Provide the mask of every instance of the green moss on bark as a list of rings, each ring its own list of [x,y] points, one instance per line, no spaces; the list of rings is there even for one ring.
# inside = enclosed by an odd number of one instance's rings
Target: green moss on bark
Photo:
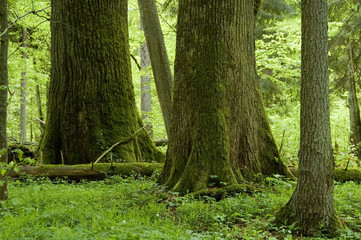
[[[214,198],[219,201],[220,200],[230,196],[233,196],[238,193],[244,193],[251,194],[255,192],[256,188],[253,186],[249,184],[234,184],[225,187],[217,188],[212,188],[194,192],[186,195],[197,197],[195,198],[201,198],[206,196]]]
[[[52,45],[51,52],[52,62],[47,119],[43,137],[40,145],[39,154],[42,154],[44,163],[60,164],[64,160],[64,164],[76,164],[93,162],[105,151],[117,142],[124,141],[112,150],[114,158],[126,162],[148,161],[153,162],[162,161],[162,155],[155,147],[145,130],[134,135],[143,126],[136,108],[133,85],[132,84],[129,51],[127,16],[127,0],[117,1],[109,0],[99,1],[91,0],[86,3],[74,0],[63,1],[52,2],[52,20],[51,24],[52,36]]]
[[[210,1],[206,4],[197,0],[185,0],[179,2],[179,15],[177,29],[177,48],[175,64],[175,79],[173,97],[172,116],[170,126],[168,150],[164,169],[159,177],[158,182],[164,184],[173,191],[184,192],[199,191],[208,187],[211,176],[217,176],[221,181],[233,185],[245,178],[249,179],[258,174],[267,174],[271,175],[276,173],[291,176],[279,158],[278,151],[268,124],[266,115],[259,92],[255,69],[254,33],[254,2],[245,0],[235,1]]]

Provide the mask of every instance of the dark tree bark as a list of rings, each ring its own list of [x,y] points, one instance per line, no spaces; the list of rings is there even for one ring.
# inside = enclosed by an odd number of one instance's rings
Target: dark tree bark
[[[36,98],[38,111],[39,117],[38,121],[39,121],[41,131],[43,131],[43,130],[45,126],[44,121],[44,117],[42,109],[42,104],[41,100],[40,87],[39,85],[36,85]]]
[[[162,113],[167,134],[169,134],[169,126],[171,110],[172,88],[172,75],[165,44],[164,39],[159,20],[155,0],[138,0],[139,10],[140,8],[141,19],[144,30],[146,40],[149,51],[152,69]]]
[[[333,197],[334,165],[331,142],[330,123],[328,72],[328,48],[327,15],[328,9],[327,0],[303,0],[301,5],[302,7],[302,49],[301,90],[301,127],[298,180],[296,188],[291,198],[287,204],[276,213],[277,219],[284,222],[285,218],[289,224],[296,222],[299,227],[302,234],[308,236],[313,236],[318,234],[322,231],[331,235],[340,227],[340,223],[335,213]],[[321,230],[319,226],[323,226]]]
[[[354,65],[352,53],[352,48],[351,43],[349,40],[348,49],[348,62],[349,60],[348,69],[348,78],[349,88],[348,103],[350,119],[350,142],[352,146],[352,152],[357,156],[358,160],[361,160],[361,124],[360,113],[356,91],[356,86],[354,76],[355,71],[354,70]]]
[[[75,0],[63,0],[61,1],[52,1],[51,42],[51,58],[52,64],[49,90],[46,126],[40,147],[43,154],[44,163],[62,163],[62,158],[66,164],[87,163],[94,161],[107,149],[117,142],[124,142],[113,149],[113,157],[127,162],[144,161],[160,161],[163,155],[157,150],[145,129],[138,131],[143,125],[141,118],[136,108],[131,76],[129,51],[127,17],[127,1],[105,0],[100,1],[92,0],[86,2]]]
[[[254,29],[254,1],[244,0],[227,1],[211,0],[207,1],[191,0],[179,1],[179,11],[177,29],[177,42],[175,68],[175,76],[171,124],[168,149],[165,166],[158,181],[174,191],[184,192],[201,190],[206,188],[215,181],[230,184],[234,184],[245,177],[250,180],[258,173],[267,175],[277,173],[290,176],[289,171],[280,160],[276,145],[269,126],[264,107],[261,100],[255,68]]]
[[[0,152],[0,161],[7,163],[7,134],[6,130],[7,126],[7,105],[8,83],[8,65],[7,61],[8,55],[8,47],[9,37],[8,33],[6,29],[8,25],[7,0],[0,0],[0,34],[4,33],[0,40],[1,45],[0,48]],[[5,200],[8,198],[7,189],[7,179],[0,174],[0,200]]]

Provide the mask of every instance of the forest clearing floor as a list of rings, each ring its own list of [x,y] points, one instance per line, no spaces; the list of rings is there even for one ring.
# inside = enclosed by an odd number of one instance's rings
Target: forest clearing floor
[[[9,200],[4,202],[0,203],[0,239],[59,239],[63,240],[70,239],[216,239],[307,239],[297,235],[297,229],[293,223],[286,223],[282,226],[274,226],[272,222],[274,218],[272,213],[286,203],[292,193],[296,183],[291,181],[285,181],[279,176],[266,178],[261,187],[266,191],[256,190],[252,193],[238,193],[219,201],[209,196],[203,196],[197,199],[193,196],[180,197],[176,193],[166,194],[161,187],[154,184],[155,175],[150,178],[122,177],[114,176],[101,181],[82,181],[78,183],[71,183],[65,180],[51,181],[45,178],[41,179],[28,178],[24,181],[14,180],[9,183]],[[335,206],[340,217],[346,228],[340,231],[340,239],[361,239],[361,185],[353,182],[335,183]]]

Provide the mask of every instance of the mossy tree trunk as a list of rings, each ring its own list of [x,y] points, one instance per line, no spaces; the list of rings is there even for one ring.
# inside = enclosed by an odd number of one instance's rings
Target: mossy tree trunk
[[[8,55],[8,47],[9,37],[8,33],[6,29],[8,25],[7,0],[0,0],[0,34],[2,34],[0,41],[1,46],[0,47],[0,152],[0,161],[7,163],[7,134],[6,130],[7,126],[7,105],[8,83],[8,61],[7,63]],[[8,198],[7,189],[7,179],[0,174],[0,200],[5,200]]]
[[[113,156],[126,162],[145,161],[159,161],[162,155],[155,147],[146,130],[136,131],[144,126],[135,105],[134,92],[131,76],[129,51],[127,17],[127,0],[104,0],[100,1],[92,0],[86,2],[75,0],[53,1],[52,2],[51,41],[51,77],[48,96],[48,108],[46,126],[39,150],[43,153],[44,163],[60,164],[63,158],[65,164],[89,163],[98,158],[100,154],[117,142],[126,141],[113,149]]]
[[[254,29],[254,1],[244,0],[227,1],[211,0],[207,1],[191,0],[179,1],[179,11],[177,29],[177,39],[172,114],[168,150],[164,169],[160,176],[158,181],[174,191],[187,192],[197,191],[218,183],[234,184],[245,178],[251,178],[256,174],[270,174],[277,173],[289,176],[289,171],[280,161],[277,147],[273,138],[260,95],[255,68]]]
[[[347,51],[348,51],[348,80],[349,88],[348,103],[350,118],[350,142],[352,146],[352,151],[357,157],[360,162],[361,158],[361,124],[360,113],[356,91],[356,87],[354,75],[355,75],[353,55],[351,41],[349,40]]]
[[[287,204],[276,213],[277,219],[284,222],[286,218],[289,224],[296,222],[299,227],[302,234],[308,236],[314,236],[321,232],[332,234],[341,226],[335,212],[333,199],[334,161],[332,153],[329,112],[328,56],[327,9],[327,0],[302,0],[302,52],[301,87],[301,129],[298,179],[296,188],[291,198]]]

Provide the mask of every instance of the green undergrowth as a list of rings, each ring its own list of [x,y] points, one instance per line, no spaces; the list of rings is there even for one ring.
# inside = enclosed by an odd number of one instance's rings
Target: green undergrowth
[[[78,239],[254,239],[298,239],[296,228],[292,223],[286,223],[278,228],[271,223],[274,219],[272,213],[288,200],[295,186],[295,182],[284,181],[280,176],[266,179],[255,192],[251,187],[220,200],[210,195],[201,195],[197,196],[187,195],[183,197],[176,193],[166,193],[161,187],[154,184],[154,178],[142,178],[114,176],[102,181],[90,182],[70,183],[64,180],[54,181],[29,178],[25,181],[13,181],[9,183],[9,200],[0,204],[0,239]],[[352,182],[335,185],[335,204],[342,221],[346,224],[347,228],[340,233],[343,239],[360,239],[361,212],[361,186]]]

